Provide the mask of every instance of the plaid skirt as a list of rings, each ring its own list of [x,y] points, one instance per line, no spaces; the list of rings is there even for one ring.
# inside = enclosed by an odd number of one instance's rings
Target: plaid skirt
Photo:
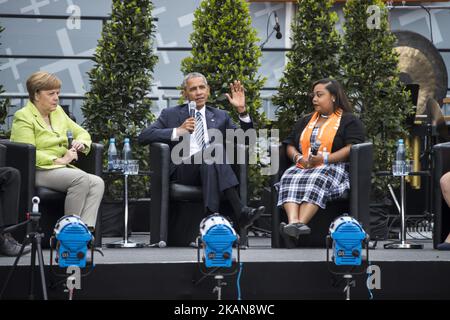
[[[280,206],[287,202],[293,202],[299,204],[303,202],[314,203],[325,210],[326,202],[341,197],[345,191],[350,188],[348,169],[348,163],[335,163],[310,169],[302,169],[298,168],[294,165],[285,171],[279,183],[279,192],[277,205]]]

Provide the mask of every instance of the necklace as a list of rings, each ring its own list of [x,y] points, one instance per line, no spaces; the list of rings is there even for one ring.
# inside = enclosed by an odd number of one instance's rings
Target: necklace
[[[323,118],[328,119],[329,117],[329,115],[320,114],[320,117]]]

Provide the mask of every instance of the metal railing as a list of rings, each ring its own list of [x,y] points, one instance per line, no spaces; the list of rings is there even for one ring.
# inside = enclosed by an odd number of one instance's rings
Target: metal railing
[[[12,125],[12,119],[15,112],[25,105],[28,99],[28,94],[12,94],[4,93],[0,94],[0,98],[7,98],[15,100],[19,100],[11,104],[5,121],[5,125],[2,125],[3,129],[9,130]],[[149,96],[148,98],[153,101],[159,103],[154,103],[149,107],[156,116],[158,116],[161,110],[167,107],[177,106],[181,96],[179,95],[164,94],[160,96]],[[61,94],[59,97],[60,101],[59,104],[68,107],[69,112],[75,113],[74,111],[80,112],[81,104],[80,102],[86,99],[85,95],[73,94]],[[272,103],[272,95],[261,96],[262,104],[261,112],[265,112],[270,120],[274,120],[276,107]],[[163,87],[158,87],[158,89],[162,89]],[[171,87],[164,87],[167,88],[173,88]]]

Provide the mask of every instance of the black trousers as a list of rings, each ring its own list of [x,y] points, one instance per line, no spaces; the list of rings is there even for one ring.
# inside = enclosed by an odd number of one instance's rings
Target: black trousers
[[[174,181],[181,184],[200,186],[202,187],[204,204],[205,210],[209,210],[211,212],[219,212],[221,195],[224,190],[237,186],[239,183],[237,178],[230,164],[226,162],[225,152],[224,155],[223,163],[214,163],[208,164],[203,161],[201,164],[194,164],[194,159],[196,155],[191,156],[190,161],[192,163],[183,163],[176,166],[171,178]]]
[[[9,167],[0,167],[0,226],[7,226],[19,223],[18,222],[18,213],[20,190],[20,186],[21,180],[20,173],[17,169]]]

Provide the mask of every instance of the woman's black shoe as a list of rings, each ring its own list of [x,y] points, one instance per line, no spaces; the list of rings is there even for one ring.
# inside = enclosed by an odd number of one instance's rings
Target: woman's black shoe
[[[285,233],[290,236],[295,238],[298,239],[300,235],[307,235],[311,233],[311,229],[306,225],[302,223],[290,223],[292,224],[288,224],[283,228]]]
[[[309,235],[311,232],[311,230],[308,225],[307,225],[303,223],[295,223],[299,231],[299,235]]]
[[[285,247],[288,249],[296,248],[297,246],[297,239],[293,237],[292,237],[285,233],[284,229],[286,225],[287,224],[283,222],[281,223],[280,224],[279,231],[284,243],[285,243]]]

